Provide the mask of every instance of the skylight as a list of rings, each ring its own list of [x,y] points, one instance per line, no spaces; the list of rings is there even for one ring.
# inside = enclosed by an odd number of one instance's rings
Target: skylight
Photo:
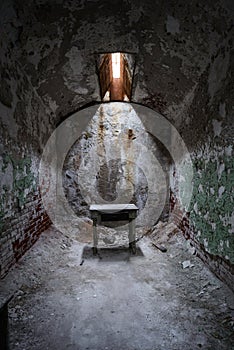
[[[101,54],[99,59],[98,66],[99,71],[100,91],[102,101],[130,101],[131,97],[132,78],[133,74],[134,60],[132,54],[116,52],[112,53]]]
[[[111,54],[112,62],[112,66],[113,78],[120,78],[120,53],[113,53]]]

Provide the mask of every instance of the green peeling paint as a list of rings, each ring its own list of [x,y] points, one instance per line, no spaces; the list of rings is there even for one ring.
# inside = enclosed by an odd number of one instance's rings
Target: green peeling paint
[[[197,233],[197,238],[211,254],[218,255],[228,259],[232,262],[234,262],[234,234],[231,222],[233,207],[234,161],[232,157],[223,156],[222,158],[211,159],[208,161],[205,159],[199,159],[194,161],[194,184],[193,195],[190,208],[190,217]],[[218,170],[221,164],[224,169],[220,174]],[[222,193],[218,193],[222,185]]]
[[[6,214],[6,209],[9,201],[11,197],[15,203],[17,198],[17,204],[20,209],[25,205],[27,195],[26,191],[31,192],[36,190],[36,180],[34,175],[31,170],[32,163],[30,158],[26,157],[17,159],[9,155],[4,155],[2,168],[1,170],[4,174],[10,162],[12,166],[13,170],[13,180],[12,189],[8,188],[7,186],[3,186],[0,201],[0,230],[3,226],[3,220]]]

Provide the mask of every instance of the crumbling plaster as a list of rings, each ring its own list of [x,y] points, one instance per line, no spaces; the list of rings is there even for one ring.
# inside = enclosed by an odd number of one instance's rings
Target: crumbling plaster
[[[202,2],[148,1],[139,4],[135,1],[113,2],[111,7],[108,2],[89,1],[85,2],[69,1],[30,1],[26,3],[8,0],[2,3],[4,9],[7,4],[5,32],[12,42],[12,56],[21,63],[35,88],[46,104],[50,101],[56,106],[57,121],[61,118],[88,103],[100,100],[96,70],[95,53],[101,53],[119,50],[135,53],[137,60],[137,73],[134,78],[134,83],[132,100],[152,106],[170,118],[180,110],[187,94],[192,91],[199,78],[209,64],[230,29],[231,24],[230,11],[225,6],[225,1],[207,2],[205,6]],[[144,92],[140,97],[136,94],[140,91]]]
[[[77,142],[73,145],[68,153],[63,167],[64,189],[69,203],[75,212],[80,216],[90,217],[89,204],[104,202],[132,203],[137,204],[139,217],[136,221],[136,225],[145,227],[156,223],[158,219],[165,220],[169,217],[169,170],[173,161],[165,147],[160,142],[156,143],[154,138],[145,128],[140,118],[132,105],[127,103],[114,102],[109,104],[102,104],[95,114]],[[140,215],[144,209],[144,215]]]
[[[2,0],[0,10],[0,18],[3,29],[1,41],[1,112],[3,141],[3,148],[20,156],[23,163],[32,150],[38,155],[52,129],[70,114],[88,104],[100,101],[96,60],[97,54],[115,51],[125,51],[135,54],[136,64],[131,101],[143,104],[162,114],[177,128],[191,153],[194,165],[194,194],[190,210],[190,217],[197,233],[196,238],[200,240],[206,250],[233,261],[233,234],[231,230],[232,208],[233,134],[231,128],[233,121],[233,29],[234,13],[233,2],[228,0],[206,1],[112,1],[92,1],[32,0],[25,2],[14,0]],[[13,179],[13,163],[8,164],[4,171],[3,178]],[[9,188],[13,188],[13,182]]]

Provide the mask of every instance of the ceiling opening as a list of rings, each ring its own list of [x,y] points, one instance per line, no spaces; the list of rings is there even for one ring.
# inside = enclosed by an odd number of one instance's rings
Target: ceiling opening
[[[112,53],[111,56],[112,65],[113,79],[120,78],[121,72],[120,66],[121,54],[119,53]]]
[[[133,55],[127,53],[115,52],[113,53],[108,53],[100,55],[98,63],[99,79],[100,85],[100,89],[101,97],[102,101],[131,101],[132,84],[134,67],[134,60]]]

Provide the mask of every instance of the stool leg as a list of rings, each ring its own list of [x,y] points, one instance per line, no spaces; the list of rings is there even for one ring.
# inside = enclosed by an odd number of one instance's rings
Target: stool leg
[[[98,240],[97,227],[97,218],[94,218],[93,221],[93,254],[96,255],[97,253]]]
[[[129,224],[129,247],[130,251],[134,254],[136,254],[136,250],[135,233],[135,219],[130,219]]]

